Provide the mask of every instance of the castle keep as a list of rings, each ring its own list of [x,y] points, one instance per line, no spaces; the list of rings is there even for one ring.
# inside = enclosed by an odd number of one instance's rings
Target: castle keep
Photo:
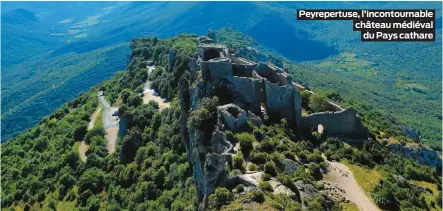
[[[257,126],[262,125],[262,120],[267,118],[277,120],[284,118],[295,127],[315,130],[321,125],[326,134],[356,138],[366,138],[367,130],[363,125],[353,109],[343,109],[338,105],[328,101],[338,112],[328,112],[316,113],[302,117],[301,98],[299,90],[305,89],[294,83],[288,73],[280,68],[268,63],[261,62],[257,63],[236,57],[226,46],[218,44],[208,37],[198,37],[196,42],[197,46],[197,58],[189,58],[189,74],[184,74],[179,83],[179,97],[181,108],[180,120],[182,139],[186,148],[188,159],[193,165],[194,178],[200,198],[205,199],[214,192],[216,187],[230,182],[226,174],[225,169],[226,162],[231,162],[231,157],[235,150],[223,131],[228,130],[240,133],[249,122]],[[217,107],[217,122],[214,127],[213,131],[204,131],[197,128],[189,128],[187,124],[190,114],[198,109],[206,98],[211,98],[215,95],[219,97],[221,105]],[[175,55],[172,49],[172,60]]]

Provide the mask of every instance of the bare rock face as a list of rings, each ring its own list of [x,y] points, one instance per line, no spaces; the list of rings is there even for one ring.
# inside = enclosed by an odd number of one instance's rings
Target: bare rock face
[[[196,185],[199,198],[202,201],[201,208],[205,209],[205,202],[208,196],[213,193],[218,186],[223,186],[227,177],[225,170],[226,163],[230,162],[231,154],[233,147],[231,143],[227,141],[226,135],[216,127],[211,135],[206,132],[196,129],[191,129],[187,127],[187,122],[191,112],[199,109],[201,100],[206,97],[211,97],[213,94],[213,89],[211,83],[203,81],[190,82],[189,76],[185,75],[179,80],[179,101],[181,106],[180,127],[182,139],[185,144],[189,162],[192,163],[194,179]]]
[[[215,129],[212,135],[212,151],[224,157],[226,162],[231,163],[232,153],[234,153],[234,148],[232,144],[227,139],[226,135],[222,132],[217,129]]]
[[[392,152],[398,155],[410,158],[423,165],[427,165],[433,168],[440,169],[442,168],[442,160],[441,158],[436,151],[433,150],[423,146],[418,145],[414,146],[403,146],[399,144],[390,144],[392,145],[388,145],[388,149]]]
[[[298,167],[299,163],[298,165],[295,161],[288,159],[284,159],[280,161],[283,166],[284,171],[289,172],[287,173],[292,173],[296,171]]]
[[[209,195],[214,192],[217,186],[221,185],[226,181],[227,177],[225,173],[225,161],[224,157],[218,154],[214,153],[210,154],[207,154],[206,157],[204,166],[205,184],[205,188],[204,195],[205,197]]]
[[[263,172],[250,172],[252,173],[248,173],[229,177],[226,184],[231,187],[235,187],[240,184],[241,184],[248,188],[257,188],[258,184],[261,179]],[[276,194],[284,194],[292,197],[297,200],[299,200],[299,199],[295,193],[274,178],[269,181],[273,189],[273,193]]]
[[[326,195],[317,190],[312,184],[309,184],[302,181],[297,181],[295,184],[299,191],[303,207],[304,207],[304,209],[308,202],[312,200],[320,194],[325,200],[326,204],[327,210],[331,210],[333,203],[331,199]]]
[[[190,143],[189,136],[187,126],[188,116],[188,112],[190,108],[190,101],[189,84],[189,80],[186,74],[182,76],[182,77],[179,81],[179,100],[181,107],[181,113],[179,121],[180,121],[180,129],[182,136],[182,140],[186,150],[188,159],[189,161],[190,157],[189,145]]]

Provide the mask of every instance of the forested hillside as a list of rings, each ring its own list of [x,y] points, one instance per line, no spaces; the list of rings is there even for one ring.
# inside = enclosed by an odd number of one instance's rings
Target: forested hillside
[[[40,118],[47,115],[64,103],[72,99],[80,93],[98,83],[113,76],[117,71],[124,68],[127,62],[127,56],[129,52],[129,48],[127,42],[117,45],[97,50],[82,54],[72,53],[57,57],[48,61],[46,57],[40,59],[15,66],[13,70],[2,74],[7,80],[2,79],[2,140],[6,140],[14,136],[38,123]]]
[[[78,93],[89,89],[91,85],[107,78],[128,63],[125,56],[115,47],[141,36],[154,36],[165,38],[182,33],[206,33],[208,28],[219,29],[230,27],[249,36],[263,47],[272,52],[275,58],[281,55],[285,63],[302,62],[306,65],[295,72],[294,79],[307,82],[316,90],[335,90],[340,93],[345,101],[352,99],[380,113],[386,121],[400,125],[400,130],[436,149],[440,149],[441,125],[441,70],[441,42],[439,38],[435,43],[361,43],[359,34],[353,31],[351,21],[295,21],[296,9],[303,8],[319,9],[324,8],[352,9],[365,8],[393,8],[408,9],[435,8],[441,25],[441,5],[435,2],[314,2],[109,2],[37,3],[2,3],[2,46],[9,46],[2,53],[2,83],[8,87],[2,87],[2,102],[8,103],[2,111],[2,121],[7,121],[9,126],[2,129],[3,141],[34,125],[43,116],[49,114],[67,100],[72,100]],[[85,71],[85,65],[104,74],[102,78],[97,77],[90,83],[79,83],[78,89],[67,90],[72,86],[59,86],[62,81],[58,78],[69,78],[74,75],[78,78],[87,78],[91,71]],[[60,65],[64,59],[72,61],[67,75],[64,67]],[[95,66],[96,61],[107,61],[106,73],[104,68]],[[29,88],[25,89],[20,85],[10,85],[10,81],[16,83],[22,81]],[[441,27],[437,26],[436,36],[441,38]],[[48,70],[55,72],[60,69],[64,69],[57,74],[46,74]],[[37,101],[44,105],[44,109],[35,107]],[[344,102],[349,106],[356,102]],[[54,92],[53,85],[60,88]],[[80,80],[69,80],[74,84]],[[86,61],[79,61],[85,58],[91,58]],[[43,84],[37,80],[49,82]],[[111,56],[113,51],[117,57]]]
[[[130,62],[125,71],[83,93],[40,121],[39,125],[2,144],[2,208],[33,210],[195,210],[201,205],[197,196],[193,173],[180,133],[180,106],[177,91],[179,79],[187,73],[188,57],[196,55],[195,35],[181,35],[163,40],[151,37],[134,39],[130,44],[131,50]],[[380,177],[371,180],[371,187],[365,190],[376,205],[385,210],[441,210],[441,179],[439,171],[418,164],[409,159],[394,155],[376,141],[367,141],[362,147],[352,146],[336,138],[326,137],[316,132],[295,129],[284,120],[266,123],[260,127],[250,125],[244,133],[224,132],[231,143],[239,145],[239,151],[232,159],[232,165],[226,165],[225,171],[231,176],[242,174],[247,170],[263,172],[258,188],[250,189],[242,186],[232,187],[219,187],[208,199],[207,208],[213,210],[253,209],[284,210],[341,210],[350,204],[325,196],[322,173],[328,160],[340,161],[354,167],[376,172]],[[103,91],[109,102],[119,106],[118,115],[126,121],[126,134],[118,138],[116,152],[109,154],[106,148],[106,133],[100,124],[88,131],[89,119],[99,105],[97,91]],[[215,124],[214,111],[222,96],[214,96],[192,113],[188,125],[201,129]],[[237,48],[237,54],[253,60],[265,59],[278,64],[281,60],[246,46],[234,39],[221,35],[219,40]],[[154,101],[144,104],[140,94],[143,90],[144,82],[149,79],[161,95],[171,100],[171,107],[161,110]],[[278,182],[296,195],[276,194],[270,183]],[[80,140],[89,143],[86,162],[80,159],[78,148]],[[300,194],[299,184],[313,191],[312,199]],[[295,163],[296,171],[285,170],[283,161]],[[148,60],[152,60],[156,69],[152,74],[148,74]],[[176,53],[175,61],[171,61],[169,53],[172,48]]]

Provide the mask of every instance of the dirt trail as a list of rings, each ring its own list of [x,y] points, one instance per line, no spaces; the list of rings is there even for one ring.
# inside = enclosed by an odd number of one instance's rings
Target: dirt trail
[[[78,151],[79,149],[80,159],[84,162],[86,162],[87,157],[85,153],[88,151],[89,147],[88,143],[87,145],[85,141],[82,141],[79,146],[79,147]]]
[[[86,154],[87,150],[88,152],[89,146],[85,141],[82,141],[79,146],[78,150],[80,157],[83,162],[86,162],[87,157]],[[91,115],[89,124],[88,125],[88,130],[90,130],[94,127],[95,121],[97,117],[100,113],[102,108],[101,109],[101,106]]]
[[[97,117],[100,113],[102,108],[101,109],[101,105],[93,114],[90,119],[91,119],[88,125],[88,130],[90,130],[94,127],[95,121]]]
[[[159,109],[162,110],[162,109],[170,107],[170,102],[165,99],[160,97],[154,90],[150,88],[150,83],[148,80],[145,84],[144,88],[143,97],[143,103],[146,104],[151,100],[156,101],[159,105]],[[156,68],[153,66],[148,66],[148,74],[150,74]]]
[[[106,133],[105,137],[108,141],[107,148],[109,152],[109,154],[111,154],[115,152],[116,142],[117,137],[119,128],[117,127],[113,127],[105,129],[106,131]]]
[[[329,191],[329,193],[333,193],[341,196],[353,203],[362,211],[375,211],[380,209],[373,204],[369,198],[365,195],[361,187],[357,183],[351,171],[344,164],[337,162],[329,162],[328,173],[322,178],[325,182],[325,189]]]

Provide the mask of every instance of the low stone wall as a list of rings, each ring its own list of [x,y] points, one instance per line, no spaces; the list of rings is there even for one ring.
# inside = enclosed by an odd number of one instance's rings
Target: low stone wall
[[[366,138],[368,135],[368,130],[363,125],[360,119],[358,118],[355,109],[349,108],[343,111],[337,112],[327,112],[315,113],[301,118],[301,123],[300,123],[302,127],[308,127],[317,130],[318,125],[322,125],[326,134],[330,135],[343,136],[357,138]]]

